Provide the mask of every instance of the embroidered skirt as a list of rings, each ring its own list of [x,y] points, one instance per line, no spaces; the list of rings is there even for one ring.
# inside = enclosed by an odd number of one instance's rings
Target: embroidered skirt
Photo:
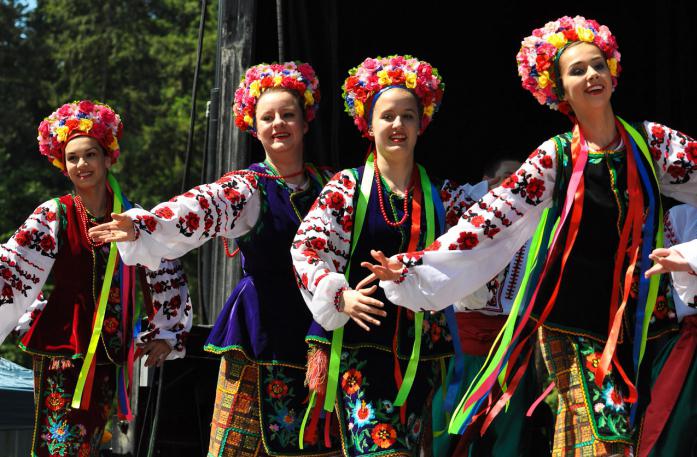
[[[35,394],[35,424],[32,449],[32,455],[37,457],[50,456],[76,456],[81,457],[98,456],[100,444],[106,422],[110,414],[115,393],[116,373],[114,364],[97,365],[95,369],[94,385],[88,410],[74,409],[70,406],[82,363],[82,359],[71,359],[55,357],[34,356]]]
[[[573,336],[552,330],[541,328],[538,333],[538,340],[546,368],[555,380],[558,396],[558,402],[552,452],[552,457],[587,457],[620,455],[625,457],[633,454],[633,443],[629,422],[630,405],[624,401],[622,392],[618,387],[613,370],[605,379],[601,388],[595,385],[595,371],[603,351],[603,344],[578,336]]]
[[[323,441],[314,445],[305,444],[304,450],[300,451],[298,442],[300,427],[306,408],[307,388],[303,386],[305,374],[304,369],[274,364],[258,364],[251,362],[239,351],[230,351],[222,357],[219,373],[209,445],[208,457],[294,456],[327,456],[337,454],[338,450],[325,448]]]
[[[342,351],[339,384],[337,397],[340,414],[340,429],[344,455],[352,457],[357,456],[418,456],[423,434],[424,421],[430,416],[430,398],[434,388],[440,380],[440,369],[437,361],[420,361],[412,387],[406,403],[400,408],[393,405],[398,391],[395,380],[394,367],[394,358],[392,353],[367,347],[353,348],[346,348]],[[401,373],[405,373],[407,362],[400,360]]]

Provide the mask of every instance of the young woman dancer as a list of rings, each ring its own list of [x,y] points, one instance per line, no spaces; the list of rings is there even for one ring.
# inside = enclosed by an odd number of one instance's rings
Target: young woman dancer
[[[657,280],[646,280],[643,275],[650,265],[648,254],[662,239],[663,222],[659,191],[678,200],[697,204],[696,143],[684,134],[650,121],[631,126],[615,115],[610,101],[620,70],[617,42],[607,27],[579,16],[561,18],[535,30],[523,42],[517,58],[522,84],[541,103],[570,115],[574,129],[540,145],[517,172],[468,210],[455,226],[426,249],[389,259],[379,252],[373,252],[378,265],[365,264],[380,278],[388,300],[411,309],[440,309],[462,295],[473,292],[503,267],[517,249],[534,234],[533,253],[518,302],[528,305],[519,320],[516,306],[510,313],[508,329],[486,369],[475,383],[451,423],[451,431],[460,432],[478,416],[485,425],[501,410],[529,363],[533,338],[537,334],[545,364],[555,379],[559,400],[553,456],[572,451],[599,455],[631,453],[637,395],[636,380],[648,337],[675,329],[675,324],[661,308],[667,289]],[[490,392],[495,394],[499,384],[509,389],[488,409],[484,407]],[[497,375],[505,370],[506,382],[497,382]]]
[[[154,259],[146,276],[153,302],[148,307],[149,327],[140,331],[140,313],[135,300],[136,268],[126,266],[119,257],[115,245],[92,241],[87,235],[89,227],[108,220],[110,212],[131,207],[109,169],[118,159],[122,124],[119,116],[108,106],[87,100],[64,105],[39,124],[39,150],[71,180],[75,192],[50,200],[39,206],[7,243],[0,245],[0,342],[21,321],[25,331],[19,347],[34,356],[36,410],[32,454],[37,456],[62,455],[96,456],[114,398],[118,396],[120,418],[132,418],[128,401],[134,356],[133,337],[147,356],[146,366],[184,356],[184,341],[192,323],[191,306],[185,276],[178,262]],[[50,274],[54,288],[44,306],[24,315],[38,296]]]
[[[343,453],[352,456],[418,456],[425,419],[428,415],[428,399],[439,378],[438,361],[443,362],[452,353],[453,343],[444,314],[413,313],[394,306],[374,287],[362,288],[357,285],[364,275],[358,265],[370,258],[369,248],[376,245],[391,253],[425,247],[444,229],[448,221],[458,221],[461,210],[473,202],[467,198],[472,186],[455,187],[450,181],[435,186],[424,168],[415,163],[414,153],[418,137],[429,124],[442,99],[444,85],[436,69],[429,64],[410,56],[395,55],[383,58],[369,58],[350,71],[343,87],[346,109],[361,133],[372,142],[365,166],[340,171],[326,186],[300,226],[291,251],[301,291],[317,323],[308,340],[330,352],[327,386],[312,381],[315,367],[311,367],[311,385],[318,393],[313,400],[316,409],[338,410]],[[310,431],[317,423],[310,420]],[[318,378],[324,378],[321,368]]]
[[[114,224],[99,227],[92,232],[98,239],[117,240],[125,261],[147,265],[158,256],[178,257],[214,237],[234,238],[242,254],[244,277],[236,286],[213,327],[205,348],[222,356],[208,455],[216,456],[299,455],[324,455],[332,452],[331,443],[320,440],[299,450],[298,434],[304,411],[306,349],[304,337],[312,321],[296,286],[288,249],[303,217],[319,193],[326,179],[314,166],[303,162],[304,136],[320,104],[319,82],[310,64],[288,62],[281,64],[259,64],[248,69],[235,94],[235,126],[257,138],[265,149],[265,160],[246,169],[228,173],[214,183],[201,185],[149,211],[133,210],[115,218]],[[114,230],[117,236],[111,237],[107,230]]]

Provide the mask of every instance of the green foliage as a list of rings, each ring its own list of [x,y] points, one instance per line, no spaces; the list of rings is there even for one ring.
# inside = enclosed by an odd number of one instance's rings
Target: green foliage
[[[15,0],[0,0],[0,121],[0,242],[5,242],[36,206],[49,199],[72,191],[69,181],[38,152],[36,137],[39,122],[64,103],[83,98],[99,100],[112,106],[123,118],[124,134],[121,143],[122,154],[114,169],[125,192],[132,201],[149,208],[180,193],[188,129],[201,2],[194,0],[38,0],[34,10]],[[215,56],[217,2],[211,1],[208,5],[206,29],[200,74],[191,175],[191,185],[198,184],[205,126],[205,104],[211,89]],[[195,254],[184,260],[190,279],[195,279]]]

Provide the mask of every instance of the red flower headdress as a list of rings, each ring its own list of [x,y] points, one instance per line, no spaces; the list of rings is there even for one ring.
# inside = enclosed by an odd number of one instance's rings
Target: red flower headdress
[[[532,35],[524,39],[521,44],[521,48],[517,55],[518,71],[522,81],[522,86],[533,94],[540,104],[545,104],[552,109],[568,113],[569,109],[568,104],[560,99],[561,90],[556,66],[560,54],[571,43],[581,41],[596,45],[604,54],[612,77],[613,89],[617,84],[618,77],[621,71],[618,46],[615,38],[607,27],[595,21],[579,16],[573,18],[565,16],[555,21],[549,22],[543,27],[533,30]]]
[[[401,86],[413,92],[421,103],[423,110],[420,126],[420,133],[425,130],[441,103],[445,86],[437,70],[428,63],[417,59],[409,55],[393,55],[387,57],[367,58],[358,66],[348,71],[350,76],[344,82],[342,95],[345,101],[345,111],[354,118],[354,122],[364,137],[369,137],[368,130],[374,96],[387,87]]]
[[[256,130],[254,121],[256,105],[262,93],[268,89],[277,87],[292,90],[298,93],[304,102],[305,118],[308,122],[313,120],[319,106],[320,98],[319,81],[312,66],[306,63],[292,61],[281,64],[259,64],[249,68],[235,93],[234,99],[233,112],[235,116],[235,125],[243,131],[246,131],[256,137]]]
[[[65,104],[41,122],[38,129],[38,139],[40,153],[48,158],[50,162],[65,173],[64,149],[67,143],[72,139],[78,136],[88,136],[97,140],[114,164],[118,158],[120,153],[118,140],[121,138],[123,126],[119,115],[114,112],[108,105],[88,100],[84,100]]]

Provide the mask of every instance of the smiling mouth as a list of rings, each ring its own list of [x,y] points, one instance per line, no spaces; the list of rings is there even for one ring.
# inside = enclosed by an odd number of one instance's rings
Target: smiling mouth
[[[402,143],[406,141],[406,135],[402,134],[394,134],[389,137],[389,138],[391,142],[396,143]]]
[[[286,132],[279,132],[281,133],[276,133],[272,135],[272,138],[275,139],[282,140],[287,138],[290,137],[290,134]]]
[[[93,172],[81,172],[83,173],[78,173],[78,178],[83,179],[85,179],[91,177],[93,174]]]
[[[593,95],[597,95],[601,94],[604,90],[604,86],[599,84],[595,84],[587,88],[585,92],[590,94]]]

